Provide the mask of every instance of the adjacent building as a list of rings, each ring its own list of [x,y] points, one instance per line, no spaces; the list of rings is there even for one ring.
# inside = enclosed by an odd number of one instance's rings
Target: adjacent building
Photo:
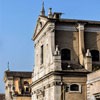
[[[90,100],[100,100],[100,87],[99,89],[100,85],[100,70],[98,70],[92,73],[88,74],[87,79],[87,99]]]
[[[5,71],[4,79],[5,85],[5,99],[8,100],[31,100],[31,90],[29,86],[31,84],[31,80],[32,72],[28,72],[14,71]]]
[[[32,82],[31,86],[32,90],[32,100],[91,100],[90,96],[92,95],[88,93],[88,97],[87,94],[87,89],[89,93],[90,91],[91,93],[91,88],[90,86],[91,82],[91,78],[89,78],[93,76],[93,80],[95,80],[94,78],[99,77],[98,74],[100,74],[100,72],[97,73],[95,77],[94,74],[96,70],[100,69],[100,21],[77,20],[75,19],[65,19],[61,18],[62,13],[56,12],[52,13],[52,9],[50,8],[47,17],[45,14],[44,4],[43,4],[41,12],[38,18],[34,34],[33,36],[35,53],[35,64],[34,71],[32,77]],[[93,83],[98,89],[99,84],[95,85],[97,83]],[[87,80],[87,73],[88,75],[88,81]],[[98,93],[100,94],[100,90]],[[100,98],[96,100],[100,100]]]

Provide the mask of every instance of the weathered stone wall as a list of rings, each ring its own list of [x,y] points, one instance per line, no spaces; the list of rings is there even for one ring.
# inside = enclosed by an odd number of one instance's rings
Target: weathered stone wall
[[[31,97],[26,97],[28,96],[24,97],[26,96],[20,96],[18,97],[14,97],[13,100],[31,100]]]
[[[100,41],[96,41],[98,40],[99,37],[100,39],[100,35],[96,32],[86,32],[85,35],[85,45],[86,49],[90,48],[91,49],[98,49],[96,50],[100,49],[98,43],[100,43]]]
[[[56,82],[60,82],[61,80],[62,79],[58,76],[51,76],[47,78],[46,78],[43,80],[42,80],[34,85],[32,89],[32,100],[40,100],[44,98],[44,100],[52,100],[50,99],[55,100],[60,100],[61,92],[61,86],[59,85],[60,86],[56,85]]]
[[[12,87],[13,85],[13,78],[11,76],[9,80],[7,80],[9,79],[5,80],[5,99],[8,100],[12,100],[11,96],[13,95],[9,93],[13,91]]]
[[[56,31],[56,36],[55,34],[56,38],[55,36],[56,45],[58,45],[61,52],[61,49],[66,49],[66,48],[70,50],[71,50],[71,62],[76,63],[78,63],[78,54],[79,56],[78,47],[79,47],[78,40],[79,36],[78,38],[78,32],[67,31],[60,30]]]
[[[53,70],[53,68],[49,66],[51,66],[53,62],[53,56],[55,47],[54,43],[55,45],[54,40],[54,36],[55,34],[52,30],[54,29],[54,25],[55,24],[51,23],[47,25],[44,30],[41,31],[41,35],[40,33],[39,35],[35,40],[35,64],[34,71],[35,69],[34,74],[34,78],[33,79],[34,81],[48,73],[52,70]],[[43,44],[43,62],[41,65],[41,47]],[[50,28],[52,29],[49,29]]]
[[[100,70],[99,70],[97,71],[96,71],[92,73],[88,74],[87,79],[87,100],[95,100],[95,97],[98,93],[100,99],[100,87],[99,89],[100,85]]]
[[[64,84],[65,82],[68,86],[68,87],[71,85],[69,84],[74,84],[72,83],[77,84],[80,86],[80,91],[76,92],[78,91],[75,92],[74,90],[74,92],[69,90],[71,89],[68,88],[68,90],[69,91],[65,92],[65,100],[69,99],[70,100],[86,100],[86,77],[65,77],[63,78]]]

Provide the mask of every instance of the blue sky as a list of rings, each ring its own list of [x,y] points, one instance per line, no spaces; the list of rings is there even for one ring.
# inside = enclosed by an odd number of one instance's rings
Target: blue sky
[[[34,45],[32,40],[31,39],[33,35],[34,30],[38,16],[40,13],[41,8],[42,0],[0,0],[0,84],[0,93],[4,92],[4,86],[3,79],[4,71],[7,70],[7,64],[9,60],[10,71],[11,70],[15,70],[20,71],[18,70],[25,71],[32,71],[34,63]],[[64,13],[62,17],[70,19],[79,19],[92,20],[96,20],[100,21],[100,0],[44,0],[45,4],[46,15],[48,12],[48,8],[52,7],[53,12],[60,12]]]

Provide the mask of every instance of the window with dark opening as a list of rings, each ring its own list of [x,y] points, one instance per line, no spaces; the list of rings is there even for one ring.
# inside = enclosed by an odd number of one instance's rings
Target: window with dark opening
[[[73,85],[70,85],[70,91],[79,91],[79,85],[75,84],[71,84]]]
[[[29,92],[29,88],[27,86],[26,88],[26,92]]]
[[[97,50],[91,50],[90,53],[91,51],[92,61],[99,61],[99,51]]]
[[[43,55],[44,57],[43,51],[44,53],[43,46],[42,44],[41,49],[41,63],[42,65],[44,61],[43,58],[44,58]]]
[[[71,53],[69,49],[62,49],[61,52],[61,60],[71,60]]]

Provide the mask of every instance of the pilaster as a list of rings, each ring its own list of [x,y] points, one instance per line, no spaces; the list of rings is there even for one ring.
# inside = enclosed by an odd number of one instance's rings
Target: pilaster
[[[77,27],[79,34],[79,61],[81,65],[83,65],[84,59],[84,53],[85,49],[84,42],[84,25],[86,24],[82,23],[78,23],[78,27]]]
[[[50,51],[49,56],[50,54],[51,62],[50,63],[54,62],[53,61],[53,54],[55,50],[55,26],[53,22],[49,27],[48,31],[49,37],[49,44],[50,48],[49,46]]]

